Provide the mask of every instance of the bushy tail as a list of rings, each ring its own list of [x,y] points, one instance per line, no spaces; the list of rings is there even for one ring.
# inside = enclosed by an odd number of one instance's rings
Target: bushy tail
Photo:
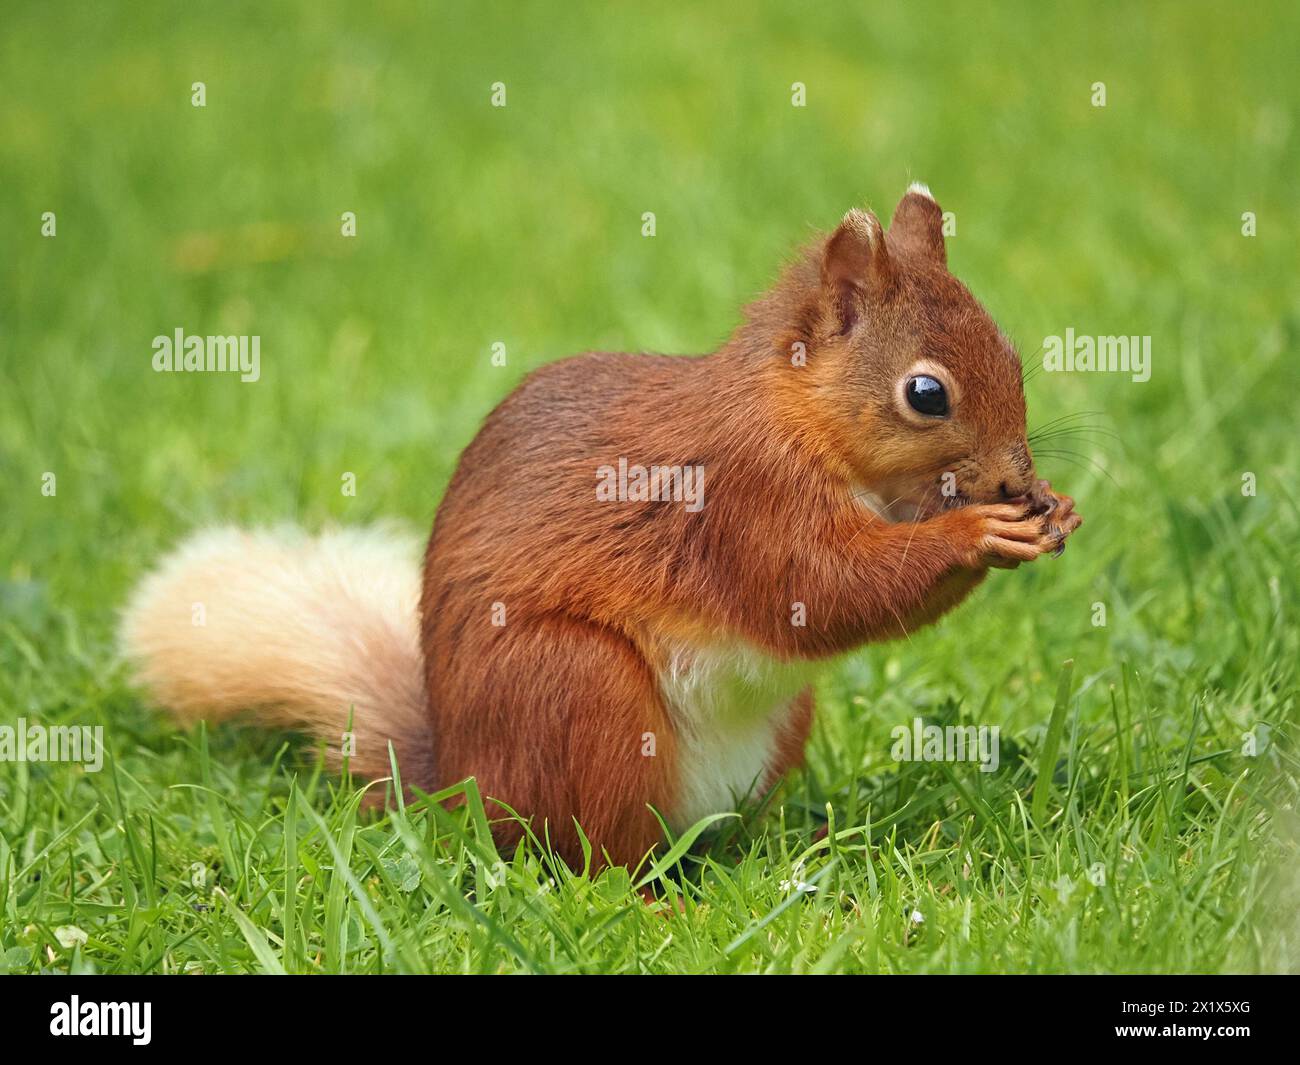
[[[247,710],[270,725],[306,731],[325,741],[334,759],[341,755],[350,713],[355,750],[348,753],[351,770],[365,777],[390,776],[387,744],[392,740],[405,784],[431,788],[432,752],[418,633],[418,545],[394,533],[373,529],[328,532],[314,538],[289,530],[244,531],[221,528],[198,533],[173,552],[135,590],[123,614],[123,649],[156,699],[183,722],[216,721]]]

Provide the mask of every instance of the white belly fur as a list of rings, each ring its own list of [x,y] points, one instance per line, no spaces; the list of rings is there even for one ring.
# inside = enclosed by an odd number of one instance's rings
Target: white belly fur
[[[660,687],[677,728],[679,773],[677,802],[668,823],[679,833],[709,814],[735,810],[740,802],[760,789],[774,755],[778,734],[789,718],[793,699],[809,682],[818,664],[812,662],[777,660],[742,642],[708,647],[680,645],[671,652],[668,663],[659,676]]]

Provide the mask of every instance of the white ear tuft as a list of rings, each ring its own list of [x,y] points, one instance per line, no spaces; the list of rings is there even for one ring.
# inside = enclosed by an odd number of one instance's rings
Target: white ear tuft
[[[892,283],[892,270],[883,227],[873,212],[854,208],[846,214],[840,224],[827,240],[822,253],[821,274],[822,284],[837,317],[841,332],[846,332],[860,316],[867,296],[876,291],[882,291]]]
[[[872,248],[879,245],[883,238],[883,228],[874,213],[857,208],[853,208],[845,214],[841,222],[841,228],[853,231]]]
[[[936,201],[927,184],[919,182],[912,182],[908,187],[907,194],[916,193],[932,201]]]

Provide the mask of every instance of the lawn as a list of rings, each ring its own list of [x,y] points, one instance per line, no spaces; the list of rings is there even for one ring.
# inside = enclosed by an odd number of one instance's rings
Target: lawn
[[[604,4],[8,4],[0,41],[0,722],[101,726],[109,755],[100,773],[65,763],[0,762],[0,972],[1218,972],[1291,970],[1300,962],[1296,747],[1300,499],[1296,174],[1300,172],[1300,12],[1294,4],[1005,5],[696,4],[673,15]],[[948,258],[1032,364],[1052,335],[1150,336],[1151,374],[1036,372],[1027,384],[1031,424],[1066,429],[1038,447],[1039,466],[1087,517],[1064,556],[997,573],[953,616],[905,641],[862,649],[825,670],[807,766],[764,805],[697,841],[677,866],[586,873],[554,868],[538,846],[496,856],[474,803],[453,813],[423,801],[382,816],[358,811],[361,788],[327,773],[309,743],[236,726],[185,734],[134,690],[115,649],[116,610],[153,558],[204,523],[402,523],[426,531],[456,459],[486,413],[531,369],[580,350],[712,351],[797,245],[857,204],[888,214],[910,180],[926,180],[954,222]],[[916,718],[999,726],[1001,767],[893,760],[891,730]],[[152,339],[175,331],[260,336],[260,377],[154,373]],[[678,914],[652,911],[633,888],[646,881]]]

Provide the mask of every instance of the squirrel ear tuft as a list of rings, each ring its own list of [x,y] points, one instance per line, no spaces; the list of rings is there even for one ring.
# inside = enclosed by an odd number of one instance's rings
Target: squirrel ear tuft
[[[821,266],[822,285],[838,319],[840,332],[847,332],[860,316],[866,297],[871,293],[888,287],[893,276],[882,225],[872,212],[855,209],[849,211],[826,243]]]
[[[927,186],[920,183],[912,183],[896,208],[890,227],[890,239],[909,255],[932,260],[946,266],[946,251],[943,232],[943,216],[942,211]]]

